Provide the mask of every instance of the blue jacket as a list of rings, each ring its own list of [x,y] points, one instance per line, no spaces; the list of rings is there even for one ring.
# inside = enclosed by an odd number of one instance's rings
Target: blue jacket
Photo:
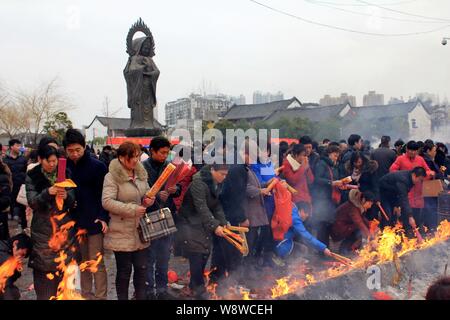
[[[101,233],[101,224],[93,222],[97,219],[109,222],[109,215],[107,211],[103,209],[102,202],[102,194],[104,177],[107,173],[107,169],[104,163],[92,157],[86,150],[84,155],[76,164],[67,158],[67,167],[72,173],[71,177],[78,187],[74,188],[76,197],[76,206],[73,212],[74,219],[80,229],[86,229],[90,235]]]
[[[262,187],[265,188],[270,180],[275,177],[275,172],[273,164],[269,161],[266,165],[259,162],[258,163],[250,165],[251,170],[255,173]],[[265,207],[269,220],[271,220],[275,209],[275,204],[273,195],[269,196],[264,196],[264,203]]]
[[[276,254],[283,258],[291,254],[294,244],[293,240],[296,235],[300,237],[300,238],[308,247],[312,247],[318,251],[323,252],[327,248],[325,244],[318,240],[309,233],[306,229],[299,215],[298,209],[294,204],[292,212],[292,226],[285,235],[284,239],[276,244],[275,250]]]

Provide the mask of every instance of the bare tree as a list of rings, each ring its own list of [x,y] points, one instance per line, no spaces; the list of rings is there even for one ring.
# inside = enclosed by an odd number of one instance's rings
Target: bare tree
[[[16,104],[18,107],[23,109],[27,116],[27,120],[26,123],[27,125],[26,132],[33,134],[33,143],[37,144],[38,135],[43,132],[43,127],[46,121],[56,114],[60,112],[71,110],[73,107],[66,95],[62,94],[57,84],[57,78],[43,84],[36,89],[31,91],[27,91],[23,90],[18,92],[16,95]]]
[[[17,137],[21,133],[23,133],[28,124],[28,117],[26,113],[22,107],[17,106],[6,89],[0,87],[0,115],[1,113],[0,122],[0,132],[7,134],[10,139]]]
[[[107,125],[107,133],[109,136],[110,132],[110,118],[115,116],[116,115],[120,112],[122,108],[119,108],[113,111],[110,110],[110,101],[108,96],[105,96],[103,104],[103,107],[101,111],[101,115],[105,117],[106,117]]]

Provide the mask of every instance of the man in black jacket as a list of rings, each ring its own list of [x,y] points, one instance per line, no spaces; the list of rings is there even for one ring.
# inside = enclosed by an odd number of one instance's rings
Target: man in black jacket
[[[12,237],[8,240],[0,241],[0,267],[9,259],[14,257],[16,259],[22,264],[23,263],[23,259],[28,257],[32,248],[32,243],[30,237],[23,233],[17,235]],[[20,300],[20,290],[13,284],[21,277],[21,272],[17,268],[14,272],[6,281],[4,288],[0,287],[0,300]]]
[[[378,168],[376,172],[377,181],[382,177],[388,173],[389,173],[389,169],[391,165],[395,162],[397,156],[394,150],[390,149],[390,142],[391,138],[388,136],[382,136],[380,147],[372,151],[370,158],[378,162]]]
[[[80,249],[83,262],[98,259],[97,254],[104,254],[103,245],[103,235],[108,231],[109,214],[102,206],[102,198],[103,182],[104,178],[107,173],[107,169],[104,164],[92,156],[85,150],[86,144],[83,135],[78,131],[74,129],[70,129],[66,132],[63,144],[68,157],[67,165],[72,175],[72,179],[78,187],[75,189],[77,205],[73,212],[73,216],[79,229],[87,230],[87,234],[80,245]],[[107,274],[103,258],[98,266],[98,271],[93,274],[87,270],[81,273],[81,288],[83,297],[87,299],[107,299]],[[92,294],[92,285],[93,277],[95,284],[95,295]]]
[[[219,197],[224,211],[225,217],[230,225],[248,227],[249,223],[245,213],[244,202],[246,199],[246,193],[249,165],[250,161],[249,150],[249,145],[247,141],[245,144],[245,150],[242,150],[243,157],[237,153],[238,149],[235,150],[235,157],[241,160],[230,166],[227,176],[223,183],[222,191]],[[227,271],[229,275],[238,273],[242,263],[242,257],[239,251],[224,239],[219,237],[214,237],[213,242],[213,250],[211,264],[211,270],[214,270],[210,275],[212,281],[217,282],[225,277]]]
[[[22,142],[16,139],[9,140],[9,151],[6,155],[3,160],[6,165],[8,165],[12,175],[13,186],[11,196],[11,200],[10,213],[12,218],[16,216],[20,221],[22,229],[25,229],[27,226],[25,211],[25,207],[16,201],[21,185],[25,183],[26,172],[27,166],[27,161],[25,157],[21,155],[21,150]]]
[[[170,235],[153,241],[149,249],[147,286],[147,294],[150,299],[155,299],[165,300],[175,298],[169,294],[167,290],[168,280],[167,274],[173,237]],[[166,167],[169,163],[167,160],[170,150],[170,143],[167,138],[160,136],[152,139],[150,146],[151,156],[142,163],[148,174],[148,182],[150,187],[155,183]],[[170,208],[176,224],[177,220],[176,206],[173,199],[181,195],[181,186],[177,184],[178,185],[170,187],[166,190],[162,189],[156,196],[156,200],[154,204],[148,208],[147,212],[151,212],[166,207]]]
[[[413,212],[409,204],[408,195],[409,192],[416,183],[421,183],[426,176],[426,172],[424,168],[420,167],[416,167],[412,170],[395,171],[387,174],[380,179],[380,189],[381,203],[389,218],[389,223],[383,217],[382,221],[382,226],[390,225],[393,226],[399,218],[406,230],[410,230],[410,228],[416,228],[416,223],[413,216]]]

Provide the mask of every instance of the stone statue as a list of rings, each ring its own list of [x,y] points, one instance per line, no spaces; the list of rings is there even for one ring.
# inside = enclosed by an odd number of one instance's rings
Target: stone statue
[[[130,29],[127,36],[127,51],[129,58],[123,73],[127,84],[128,106],[131,110],[131,122],[129,132],[131,132],[130,136],[149,135],[145,130],[154,129],[157,131],[161,128],[161,124],[153,117],[153,108],[156,107],[156,85],[160,72],[152,58],[155,54],[154,50],[155,46],[152,34],[140,17],[139,19]],[[141,32],[145,34],[145,37],[133,39],[135,32]]]

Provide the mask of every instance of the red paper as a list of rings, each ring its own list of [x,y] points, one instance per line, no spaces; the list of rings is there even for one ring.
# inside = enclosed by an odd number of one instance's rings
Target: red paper
[[[59,158],[58,161],[58,169],[57,182],[62,182],[66,180],[66,168],[67,160],[64,158]]]

